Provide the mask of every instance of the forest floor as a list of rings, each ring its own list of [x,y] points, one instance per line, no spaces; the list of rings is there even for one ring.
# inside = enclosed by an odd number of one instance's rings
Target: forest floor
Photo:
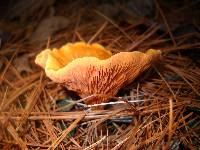
[[[15,4],[5,4],[1,7],[0,32],[0,149],[69,149],[73,150],[108,149],[116,150],[137,149],[198,149],[200,145],[200,39],[199,1],[164,2],[143,0],[144,1],[103,1],[99,2],[86,0],[68,1],[41,0],[36,2],[32,0],[22,0]],[[67,43],[82,41],[89,43],[97,43],[101,44],[114,53],[125,51],[145,51],[151,48],[162,50],[162,59],[148,70],[140,75],[135,81],[120,90],[115,98],[117,102],[111,104],[104,109],[94,110],[84,104],[85,99],[80,99],[76,94],[69,91],[61,85],[53,82],[46,76],[43,70],[34,63],[35,57],[38,53],[46,48],[58,48]]]

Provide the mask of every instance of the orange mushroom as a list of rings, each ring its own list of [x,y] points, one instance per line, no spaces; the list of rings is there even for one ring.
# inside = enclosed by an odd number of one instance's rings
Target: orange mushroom
[[[38,54],[36,58],[35,62],[43,68],[44,68],[46,74],[49,78],[55,82],[64,84],[68,89],[76,92],[83,98],[93,94],[104,94],[112,96],[116,95],[119,89],[124,86],[133,81],[140,73],[149,68],[152,63],[160,57],[161,53],[159,50],[151,49],[144,53],[138,51],[130,52],[121,52],[114,55],[99,44],[87,44],[83,42],[78,42],[74,44],[70,43],[65,45],[59,49],[52,49],[54,50],[47,49]],[[98,97],[93,99],[86,101],[87,104],[96,104],[109,101],[109,98],[100,98]]]

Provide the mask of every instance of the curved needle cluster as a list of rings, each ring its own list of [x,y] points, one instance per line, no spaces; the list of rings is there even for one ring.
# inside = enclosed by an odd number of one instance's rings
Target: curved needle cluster
[[[160,57],[161,52],[158,50],[151,49],[144,53],[138,51],[130,52],[121,52],[114,55],[99,44],[88,44],[81,42],[73,44],[67,44],[59,49],[52,49],[54,50],[47,49],[38,54],[35,61],[40,66],[45,69],[46,75],[52,80],[58,83],[62,83],[70,90],[76,91],[82,98],[94,94],[104,94],[108,95],[113,96],[117,93],[120,88],[129,83],[133,81],[139,74],[145,70],[156,60]],[[86,101],[87,104],[95,104],[109,101],[107,98],[95,98],[90,100]]]

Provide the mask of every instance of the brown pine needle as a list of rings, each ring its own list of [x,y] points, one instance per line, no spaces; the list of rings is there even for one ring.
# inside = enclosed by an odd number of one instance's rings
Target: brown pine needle
[[[162,74],[160,73],[156,67],[154,67],[154,68],[164,82],[167,86],[172,94],[174,98],[175,99],[176,99],[176,95],[174,93],[172,89],[168,83],[164,78]]]
[[[22,126],[24,122],[26,122],[27,119],[34,107],[37,102],[38,98],[42,91],[41,89],[43,88],[42,86],[41,79],[42,81],[42,77],[41,75],[40,81],[36,87],[31,94],[28,100],[28,104],[26,106],[24,110],[24,112],[21,117],[20,122],[20,123],[16,129],[17,132]]]
[[[105,22],[97,31],[91,38],[87,43],[89,44],[93,42],[96,37],[102,32],[107,25],[109,23]]]
[[[86,150],[91,150],[92,149],[101,143],[106,139],[106,136],[103,137],[99,140],[96,142],[85,148],[83,149]]]
[[[96,10],[93,11],[98,14],[98,15],[102,17],[109,22],[121,32],[128,38],[126,39],[128,39],[132,42],[134,42],[132,38],[122,29],[113,21],[106,16],[100,12]]]
[[[169,98],[169,130],[168,141],[168,145],[171,141],[171,139],[173,135],[173,127],[172,129],[173,125],[173,119],[174,121],[173,114],[173,102],[172,98]],[[169,148],[169,145],[168,146]]]
[[[66,137],[70,132],[71,131],[76,127],[79,122],[83,119],[85,115],[82,115],[77,119],[66,129],[62,132],[61,136],[58,137],[52,144],[48,149],[49,150],[55,150],[53,149],[57,148],[57,146],[61,143],[64,138],[66,138]]]
[[[27,145],[26,147],[26,143],[24,143],[24,142],[19,136],[17,132],[11,124],[7,127],[8,132],[10,133],[17,143],[22,149],[23,150],[28,150]]]
[[[1,112],[2,110],[6,110],[11,103],[15,100],[17,100],[15,99],[29,89],[38,84],[39,84],[39,81],[35,81],[37,82],[34,82],[30,84],[26,84],[21,88],[17,90],[14,92],[13,93],[10,97],[10,98],[6,100],[6,102],[2,108],[0,108]]]
[[[157,0],[155,0],[155,2],[156,6],[159,11],[164,22],[167,29],[172,40],[175,47],[177,46],[176,42],[171,31],[170,27],[166,18],[161,8],[160,7],[159,2],[158,4]]]
[[[128,49],[127,47],[127,51],[133,51],[135,49],[142,43],[147,39],[151,37],[159,28],[160,27],[156,24],[155,24],[150,28],[148,28],[150,29],[143,34],[145,35],[141,35],[138,39],[135,40],[134,44],[132,44]]]

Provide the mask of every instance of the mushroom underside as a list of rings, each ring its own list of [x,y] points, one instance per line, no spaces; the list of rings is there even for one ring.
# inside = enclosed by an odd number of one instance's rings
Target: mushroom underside
[[[151,64],[151,57],[142,53],[143,54],[135,54],[132,56],[130,56],[130,53],[122,53],[112,57],[109,59],[103,61],[92,57],[88,58],[81,58],[76,60],[67,66],[67,68],[61,69],[59,73],[55,71],[51,70],[46,70],[47,75],[53,80],[62,83],[67,89],[75,91],[83,98],[95,94],[105,95],[112,96],[116,95],[119,89],[131,82],[142,72],[148,68]],[[92,99],[86,100],[86,104],[95,104],[99,103],[106,102],[110,99],[106,97],[99,97],[99,96]],[[122,54],[125,59],[120,59],[122,58]]]

